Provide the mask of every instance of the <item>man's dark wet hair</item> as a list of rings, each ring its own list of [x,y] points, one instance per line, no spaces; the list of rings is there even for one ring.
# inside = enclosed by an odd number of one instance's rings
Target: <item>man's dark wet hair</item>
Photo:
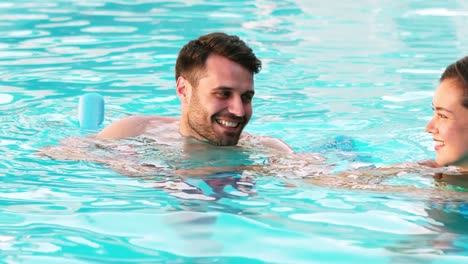
[[[251,48],[246,45],[238,36],[224,34],[226,33],[215,32],[200,37],[187,43],[180,51],[176,62],[175,75],[176,80],[181,76],[185,77],[195,88],[197,86],[200,75],[206,67],[206,61],[209,56],[213,54],[222,56],[242,66],[253,74],[257,74],[261,68],[261,61],[256,57]]]
[[[468,56],[466,56],[449,65],[446,69],[441,76],[440,81],[441,82],[447,79],[456,79],[464,91],[462,101],[462,105],[466,108],[468,108]]]

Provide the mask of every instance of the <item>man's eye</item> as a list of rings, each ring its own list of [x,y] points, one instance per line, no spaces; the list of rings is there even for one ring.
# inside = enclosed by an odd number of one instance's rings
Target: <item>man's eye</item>
[[[228,91],[221,91],[216,94],[220,97],[226,98],[230,96],[230,92]]]
[[[253,96],[251,95],[243,95],[242,98],[243,102],[246,103],[250,103],[252,100]]]

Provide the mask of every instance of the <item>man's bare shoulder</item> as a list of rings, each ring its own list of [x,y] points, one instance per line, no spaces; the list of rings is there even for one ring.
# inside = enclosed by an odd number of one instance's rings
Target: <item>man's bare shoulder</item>
[[[113,123],[102,130],[97,136],[97,138],[104,139],[118,139],[138,136],[144,133],[148,128],[152,127],[156,123],[160,123],[167,124],[179,122],[179,118],[175,117],[151,116],[136,115],[123,118]]]
[[[277,138],[270,136],[256,136],[249,134],[245,133],[244,138],[246,140],[254,144],[257,144],[267,148],[276,152],[285,153],[294,153],[294,150],[288,144],[281,140]]]

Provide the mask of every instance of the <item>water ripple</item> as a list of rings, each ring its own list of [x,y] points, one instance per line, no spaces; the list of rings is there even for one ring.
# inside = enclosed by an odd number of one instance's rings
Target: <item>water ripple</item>
[[[45,20],[49,19],[49,16],[48,15],[38,14],[21,14],[15,13],[17,14],[9,14],[11,15],[5,14],[0,14],[0,21],[15,21],[20,20],[24,21],[33,20]]]
[[[388,194],[328,189],[291,180],[257,176],[254,196],[234,190],[226,191],[232,196],[213,201],[181,199],[154,185],[162,179],[125,177],[100,164],[70,161],[62,162],[41,157],[36,151],[41,147],[58,144],[63,138],[83,136],[76,117],[78,96],[86,92],[99,92],[106,97],[105,125],[131,113],[171,115],[179,115],[179,102],[174,89],[174,64],[179,48],[190,39],[212,31],[223,31],[240,35],[263,61],[263,70],[256,78],[255,114],[247,129],[253,133],[277,136],[299,150],[308,151],[326,145],[336,137],[346,135],[358,143],[348,150],[322,149],[322,153],[343,162],[366,158],[376,162],[389,163],[432,158],[434,154],[429,137],[422,129],[431,114],[430,106],[432,94],[444,66],[465,54],[468,33],[466,29],[466,4],[435,1],[380,1],[364,0],[359,6],[350,1],[314,3],[308,0],[280,1],[207,1],[101,0],[97,1],[57,0],[31,1],[0,2],[0,152],[3,158],[0,164],[0,251],[0,262],[11,263],[175,262],[266,263],[353,262],[357,263],[466,262],[466,220],[461,209],[464,201],[443,202]],[[410,176],[396,179],[410,185],[432,188],[433,180]]]
[[[103,26],[99,27],[88,27],[81,30],[81,31],[91,33],[130,33],[135,31],[138,29],[135,27],[120,27],[110,26],[106,27]]]
[[[86,26],[90,24],[90,22],[85,20],[79,20],[75,21],[71,21],[62,23],[44,24],[39,24],[35,26],[38,28],[54,28],[67,27],[71,27]],[[65,12],[67,12],[66,10]]]

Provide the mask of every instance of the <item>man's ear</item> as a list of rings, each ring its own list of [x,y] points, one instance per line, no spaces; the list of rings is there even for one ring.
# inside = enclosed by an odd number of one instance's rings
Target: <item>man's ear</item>
[[[177,95],[181,101],[181,102],[185,104],[189,102],[190,101],[192,88],[188,80],[181,76],[177,78],[176,85],[176,91]]]

